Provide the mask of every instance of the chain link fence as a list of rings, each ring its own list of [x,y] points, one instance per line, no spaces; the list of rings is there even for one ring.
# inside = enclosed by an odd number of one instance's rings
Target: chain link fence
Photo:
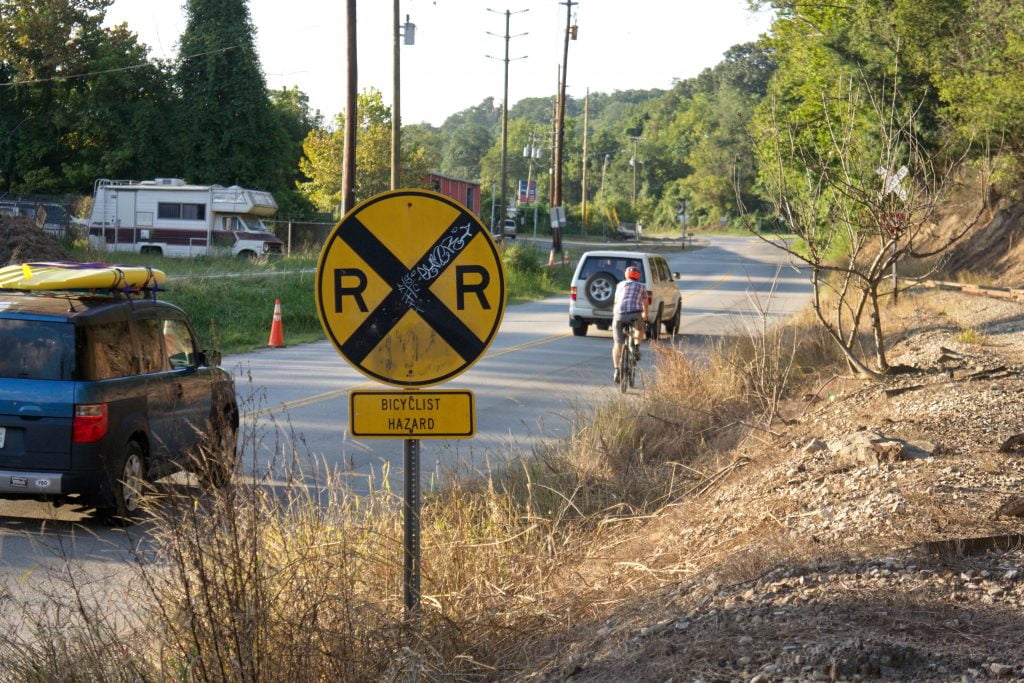
[[[266,219],[262,220],[284,244],[285,254],[317,254],[337,222]]]

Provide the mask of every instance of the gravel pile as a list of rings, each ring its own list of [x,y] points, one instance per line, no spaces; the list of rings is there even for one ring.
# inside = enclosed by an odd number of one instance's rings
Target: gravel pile
[[[31,219],[21,216],[0,216],[0,265],[7,265],[33,261],[50,261],[69,260],[70,257],[57,241],[36,225]]]

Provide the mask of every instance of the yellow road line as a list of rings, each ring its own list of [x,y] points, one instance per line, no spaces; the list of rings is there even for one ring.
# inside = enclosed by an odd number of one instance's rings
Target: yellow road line
[[[242,419],[252,418],[257,419],[276,412],[287,411],[304,407],[317,403],[343,397],[353,390],[368,389],[381,386],[377,383],[373,382],[364,382],[344,389],[333,390],[290,401],[244,413]],[[493,353],[487,354],[485,358],[498,357],[510,353],[527,349],[568,337],[568,334],[560,334],[522,343]]]
[[[486,358],[498,357],[510,353],[531,348],[569,337],[568,333],[559,334],[523,343],[498,351],[485,355]]]
[[[717,277],[710,285],[701,288],[685,296],[681,296],[681,302],[684,302],[698,295],[714,290],[726,282],[734,277],[731,273]]]
[[[378,386],[376,383],[364,382],[348,388],[333,390],[290,401],[248,412],[242,414],[241,419],[251,418],[256,419],[277,412],[286,411],[345,396],[349,391]]]

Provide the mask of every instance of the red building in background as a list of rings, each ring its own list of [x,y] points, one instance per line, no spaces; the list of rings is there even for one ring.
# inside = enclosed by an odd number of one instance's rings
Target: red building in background
[[[426,183],[429,188],[437,192],[453,199],[463,204],[478,216],[481,216],[480,209],[480,183],[452,177],[436,173],[429,173],[426,179]]]

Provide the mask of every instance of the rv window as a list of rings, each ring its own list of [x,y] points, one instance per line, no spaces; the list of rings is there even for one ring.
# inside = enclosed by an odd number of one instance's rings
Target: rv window
[[[182,219],[195,220],[205,220],[205,204],[181,204],[181,214]]]
[[[185,203],[170,203],[158,202],[158,218],[165,219],[205,220],[205,204]]]
[[[180,218],[181,210],[181,204],[176,204],[162,203],[162,202],[158,204],[158,218],[163,219],[175,219]]]

